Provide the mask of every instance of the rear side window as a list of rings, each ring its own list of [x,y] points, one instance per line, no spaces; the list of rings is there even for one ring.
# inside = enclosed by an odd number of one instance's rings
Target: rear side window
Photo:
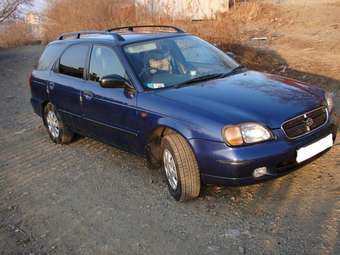
[[[47,46],[44,51],[40,58],[38,63],[37,70],[50,70],[57,59],[58,58],[65,47],[65,45],[63,44],[52,44],[48,46]]]
[[[73,45],[68,48],[63,54],[60,59],[59,68],[59,73],[79,78],[83,78],[84,70],[88,53],[89,49],[89,45],[81,44],[76,44],[78,45]]]

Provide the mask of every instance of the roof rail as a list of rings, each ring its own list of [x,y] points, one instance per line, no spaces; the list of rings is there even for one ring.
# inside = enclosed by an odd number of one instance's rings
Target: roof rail
[[[174,26],[162,25],[140,25],[136,26],[128,26],[118,27],[112,28],[107,30],[108,32],[120,30],[127,30],[131,32],[133,32],[135,28],[165,28],[172,29],[177,33],[186,33],[183,30]]]
[[[77,32],[64,33],[62,34],[58,37],[58,40],[63,40],[67,37],[75,37],[75,39],[80,39],[81,37],[81,35],[96,35],[94,34],[103,35],[110,35],[115,39],[119,41],[123,41],[125,40],[122,36],[117,33],[106,31],[79,31]]]

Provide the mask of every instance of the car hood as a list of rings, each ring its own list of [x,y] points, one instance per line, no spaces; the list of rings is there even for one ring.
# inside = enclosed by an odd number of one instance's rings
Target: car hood
[[[278,76],[251,71],[249,71],[224,78],[197,83],[181,88],[174,88],[157,91],[156,95],[167,98],[184,107],[192,112],[206,116],[224,124],[236,124],[244,122],[253,121],[260,122],[274,129],[280,128],[282,123],[288,119],[313,109],[321,105],[323,100],[323,94],[322,90],[308,86],[298,81]]]

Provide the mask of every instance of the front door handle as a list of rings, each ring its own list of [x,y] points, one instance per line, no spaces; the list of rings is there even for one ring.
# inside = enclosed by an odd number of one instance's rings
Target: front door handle
[[[91,91],[85,90],[84,92],[83,90],[83,95],[86,100],[91,100],[94,96],[93,92]]]

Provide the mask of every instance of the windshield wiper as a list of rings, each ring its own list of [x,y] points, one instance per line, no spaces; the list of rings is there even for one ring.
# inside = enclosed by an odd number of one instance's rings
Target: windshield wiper
[[[192,84],[199,82],[204,81],[221,78],[224,78],[228,76],[233,75],[240,72],[245,70],[246,68],[245,66],[240,65],[236,67],[229,72],[225,73],[214,73],[201,76],[176,84],[172,87],[177,88],[179,88]]]
[[[177,88],[178,88],[192,84],[198,82],[214,79],[225,77],[223,76],[227,74],[225,73],[212,73],[214,74],[209,74],[197,77],[180,83],[176,84],[172,87]]]
[[[238,66],[233,69],[228,73],[225,75],[225,77],[231,75],[241,72],[247,69],[246,68],[246,67],[242,65],[240,65]]]

